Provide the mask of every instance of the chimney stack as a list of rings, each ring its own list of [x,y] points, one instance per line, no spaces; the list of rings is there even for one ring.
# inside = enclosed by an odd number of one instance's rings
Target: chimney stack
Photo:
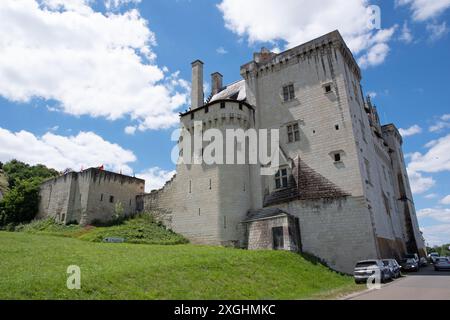
[[[197,61],[192,62],[192,90],[191,97],[192,109],[196,109],[202,106],[203,106],[204,102],[203,81],[203,62],[199,60],[195,60]]]
[[[212,93],[212,95],[214,95],[220,92],[223,86],[223,75],[218,72],[216,72],[211,75]]]

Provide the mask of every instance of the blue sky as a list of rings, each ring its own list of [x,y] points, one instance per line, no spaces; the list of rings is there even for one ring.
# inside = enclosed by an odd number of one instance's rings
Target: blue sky
[[[205,82],[209,82],[209,74],[219,70],[227,83],[239,80],[239,66],[251,60],[253,53],[264,46],[275,51],[288,48],[335,29],[340,29],[363,69],[363,88],[377,106],[383,123],[395,123],[404,132],[404,147],[422,228],[430,244],[450,242],[450,108],[448,96],[450,79],[450,0],[420,0],[374,1],[357,0],[287,1],[225,0],[216,1],[198,0],[5,0],[0,5],[0,89],[0,162],[16,158],[31,163],[43,163],[61,170],[68,167],[77,169],[105,164],[108,169],[145,177],[150,187],[160,186],[174,171],[170,156],[173,145],[170,138],[177,121],[177,113],[188,108],[191,70],[190,62],[200,58],[205,64]],[[381,9],[381,30],[365,29],[367,5],[378,5]]]

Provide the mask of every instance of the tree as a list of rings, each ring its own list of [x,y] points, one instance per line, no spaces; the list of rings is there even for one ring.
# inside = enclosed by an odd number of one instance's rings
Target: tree
[[[39,188],[41,183],[46,179],[59,176],[59,174],[56,170],[47,168],[43,165],[32,166],[16,160],[13,160],[3,165],[3,170],[8,179],[9,191],[0,203],[0,225],[15,224],[26,222],[33,220],[38,210],[39,200]]]
[[[15,224],[32,221],[36,215],[39,202],[39,187],[42,181],[42,178],[34,178],[18,182],[15,187],[6,194],[3,199],[0,206],[0,225]]]

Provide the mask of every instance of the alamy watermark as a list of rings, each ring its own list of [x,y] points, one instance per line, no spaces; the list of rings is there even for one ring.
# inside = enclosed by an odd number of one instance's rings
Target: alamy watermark
[[[80,267],[75,265],[70,265],[72,266],[68,266],[67,271],[68,277],[66,283],[67,289],[72,290],[80,290],[81,288],[81,269]]]

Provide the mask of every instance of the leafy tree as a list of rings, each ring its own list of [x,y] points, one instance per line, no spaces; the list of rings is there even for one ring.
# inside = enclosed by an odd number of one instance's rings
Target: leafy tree
[[[7,176],[10,191],[6,194],[0,204],[0,225],[16,224],[33,220],[38,210],[39,200],[39,188],[41,183],[46,179],[58,176],[59,174],[56,170],[48,168],[42,165],[31,166],[22,162],[13,160],[3,165],[3,170]]]
[[[13,160],[3,165],[3,170],[8,178],[8,182],[10,189],[13,189],[20,181],[35,178],[41,178],[42,180],[58,176],[59,174],[56,170],[50,169],[43,165],[39,165],[31,166],[22,162],[15,160]]]

